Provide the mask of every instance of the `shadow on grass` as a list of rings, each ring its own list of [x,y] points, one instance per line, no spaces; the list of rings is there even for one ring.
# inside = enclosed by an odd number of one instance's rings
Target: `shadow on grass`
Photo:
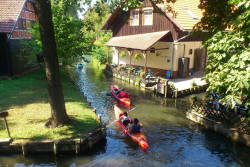
[[[85,119],[85,120],[74,119],[74,118],[70,116],[70,121],[69,125],[52,129],[51,133],[53,133],[54,139],[57,139],[57,137],[63,138],[80,137],[88,133],[99,126],[100,125],[96,124],[96,119],[91,118],[90,116],[86,116]],[[34,140],[47,139],[49,135],[50,134],[38,134],[34,136],[28,139]]]
[[[7,131],[7,129],[5,123],[4,118],[0,118],[0,135],[1,133],[0,137],[1,135],[0,139],[1,137],[4,138],[8,138],[9,137]],[[9,120],[9,123],[7,118],[6,116],[7,122],[7,123],[9,130],[11,136],[11,128],[9,127],[16,126],[16,123],[10,122]]]
[[[42,68],[34,71],[26,75],[22,76],[17,79],[13,80],[1,80],[0,83],[1,84],[0,91],[0,111],[3,111],[11,109],[17,107],[23,107],[29,104],[45,103],[49,103],[49,96],[47,88],[47,83],[44,68]],[[65,102],[73,102],[77,101],[82,102],[84,98],[80,96],[80,93],[77,89],[76,86],[69,81],[66,75],[63,71],[60,71],[61,79],[63,87],[63,91],[65,100]],[[78,94],[79,96],[75,96]]]
[[[13,111],[12,113],[19,113],[19,110],[24,114],[19,116],[27,119],[27,123],[32,127],[32,124],[45,123],[48,121],[45,119],[29,119],[32,115],[46,111],[47,116],[50,117],[49,96],[47,88],[47,84],[46,79],[44,68],[34,71],[15,80],[6,80],[0,81],[1,86],[0,89],[0,111],[5,110]],[[48,138],[48,136],[53,136],[62,137],[58,135],[69,136],[80,136],[84,133],[93,129],[97,125],[97,121],[94,118],[92,113],[87,110],[86,109],[86,113],[82,113],[85,108],[89,108],[88,104],[85,98],[81,96],[80,92],[78,91],[76,86],[70,82],[65,74],[60,70],[61,79],[63,87],[63,92],[66,105],[66,108],[71,119],[69,126],[62,127],[56,128],[48,132],[50,134],[44,134],[36,129],[35,128],[31,131],[37,131],[31,139],[41,139]],[[18,125],[9,125],[10,130],[11,132],[11,126],[17,126],[14,128],[18,129]],[[12,122],[20,117],[12,117]],[[69,114],[76,115],[75,119]],[[38,106],[41,107],[45,106],[47,108],[38,108]],[[85,115],[83,119],[81,119],[81,115]],[[25,111],[21,108],[25,107]],[[11,111],[9,116],[11,117]]]

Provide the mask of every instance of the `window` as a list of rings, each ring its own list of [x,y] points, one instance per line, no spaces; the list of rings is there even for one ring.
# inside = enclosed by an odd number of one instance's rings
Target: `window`
[[[197,20],[198,19],[189,9],[185,8],[184,7],[184,11],[186,11],[193,19]]]
[[[131,26],[135,26],[139,25],[139,10],[133,10],[131,13]]]
[[[144,13],[144,25],[152,25],[152,10],[145,10]]]
[[[189,55],[193,54],[192,53],[192,49],[189,49]]]

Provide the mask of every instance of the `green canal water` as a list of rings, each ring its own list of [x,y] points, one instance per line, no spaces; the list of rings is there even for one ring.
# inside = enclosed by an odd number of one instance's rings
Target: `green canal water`
[[[104,166],[142,166],[146,167],[151,166],[163,167],[168,166],[207,166],[211,167],[218,166],[249,166],[250,162],[249,154],[250,148],[232,141],[219,134],[212,131],[203,129],[201,126],[185,118],[185,113],[189,108],[189,103],[188,98],[183,98],[175,100],[155,96],[153,92],[144,90],[104,74],[95,69],[91,63],[86,65],[83,69],[72,68],[70,72],[80,90],[88,100],[92,102],[92,108],[97,108],[97,114],[101,114],[103,122],[108,124],[114,120],[113,104],[114,100],[106,95],[110,90],[110,84],[114,85],[120,88],[124,87],[129,94],[133,105],[131,108],[138,106],[128,114],[132,117],[143,118],[140,122],[143,124],[143,129],[146,135],[149,145],[147,153],[139,149],[140,148],[127,138],[125,137],[116,124],[112,124],[107,127],[107,142],[97,144],[92,150],[80,155],[70,154],[72,155],[60,155],[56,156],[52,154],[29,154],[28,156],[18,155],[0,155],[0,166],[60,166],[97,166],[95,167]],[[123,110],[129,111],[129,109],[124,108]],[[203,93],[198,96],[204,96]]]

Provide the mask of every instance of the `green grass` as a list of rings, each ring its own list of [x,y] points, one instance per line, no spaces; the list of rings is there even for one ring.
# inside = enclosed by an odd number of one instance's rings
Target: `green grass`
[[[50,109],[49,98],[44,68],[33,71],[26,75],[19,77],[14,80],[0,80],[0,112],[8,110],[9,114],[7,120],[9,127],[11,137],[15,139],[21,139],[25,138],[34,139],[53,139],[74,137],[78,137],[88,132],[99,125],[94,112],[90,109],[86,100],[83,96],[81,96],[75,85],[69,81],[66,75],[61,70],[61,77],[63,88],[65,102],[67,113],[70,118],[70,124],[67,126],[59,127],[54,129],[50,129],[43,126],[50,117],[51,112]],[[0,118],[0,138],[6,138],[8,137],[3,118]]]

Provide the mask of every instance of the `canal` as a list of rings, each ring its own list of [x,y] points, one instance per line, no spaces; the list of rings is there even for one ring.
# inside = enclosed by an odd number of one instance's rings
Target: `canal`
[[[93,64],[89,63],[82,69],[72,68],[70,73],[72,73],[72,78],[76,83],[80,90],[92,104],[92,108],[97,108],[97,114],[101,114],[103,122],[107,124],[107,143],[100,143],[94,147],[92,151],[79,155],[60,155],[56,156],[52,154],[41,154],[29,155],[25,157],[22,155],[12,155],[0,156],[0,166],[72,166],[146,166],[230,166],[249,166],[250,162],[249,153],[250,149],[240,144],[233,142],[223,136],[212,131],[203,129],[201,126],[186,119],[185,114],[189,107],[189,103],[188,98],[183,98],[175,100],[155,96],[151,91],[144,90],[104,74],[93,68]],[[143,117],[140,122],[143,124],[143,129],[146,135],[149,145],[147,152],[140,150],[135,144],[125,137],[116,124],[109,125],[114,119],[114,114],[112,106],[114,102],[112,98],[106,95],[110,90],[111,84],[126,90],[130,96],[133,105],[131,108],[137,107],[129,113],[130,116],[139,118]],[[129,109],[123,109],[129,112]]]

